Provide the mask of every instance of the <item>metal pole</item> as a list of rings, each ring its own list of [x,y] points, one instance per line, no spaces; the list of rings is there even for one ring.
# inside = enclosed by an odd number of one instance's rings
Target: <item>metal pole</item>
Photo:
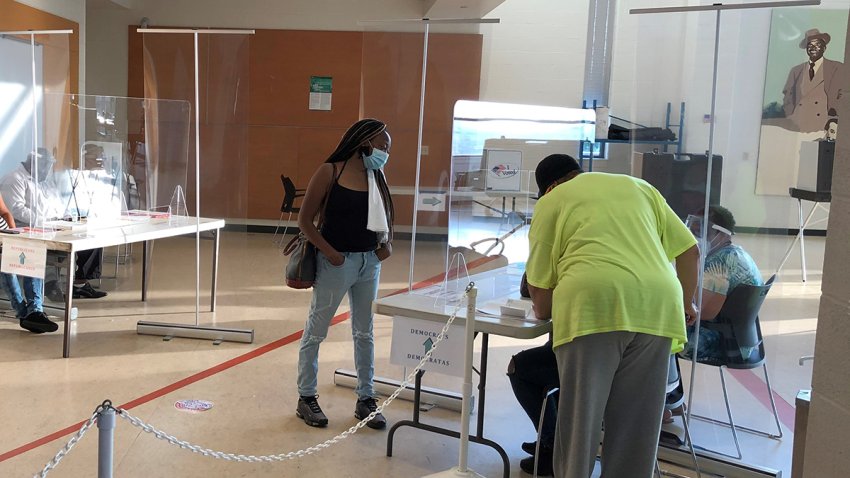
[[[474,283],[470,283],[470,288],[468,291],[468,302],[466,314],[465,333],[465,350],[464,373],[464,381],[462,390],[463,398],[461,416],[461,429],[458,472],[463,473],[467,473],[470,420],[472,385],[473,353],[474,343],[474,327],[476,312],[477,289],[474,287]]]
[[[195,286],[196,290],[195,301],[195,326],[199,326],[200,296],[200,129],[199,131],[200,117],[199,84],[199,42],[198,31],[193,32],[194,40],[194,72],[195,106],[195,127],[196,131],[195,138],[196,157],[195,172],[196,219],[196,225],[195,238],[196,246],[195,250],[196,268]]]
[[[36,74],[35,43],[34,34],[30,34],[31,50],[32,97],[33,119],[33,139],[32,160],[30,163],[30,173],[34,181],[36,187],[30,191],[30,204],[35,205],[34,210],[34,219],[30,225],[34,227],[40,227],[41,225],[38,203],[38,191],[40,187],[37,155],[38,157],[38,107],[37,90],[38,84]]]
[[[707,249],[708,221],[711,193],[711,183],[713,164],[714,138],[716,121],[716,105],[720,34],[721,20],[721,10],[717,10],[713,62],[713,72],[711,96],[709,134],[709,140],[707,154],[707,173],[704,206],[703,225],[701,233],[701,242]],[[702,301],[703,297],[702,290],[697,290],[697,317],[694,325],[691,378],[689,385],[688,404],[685,420],[690,420],[694,395],[694,374],[698,360],[699,332],[701,320]],[[705,260],[708,250],[701,250],[698,274],[698,287],[703,284]]]
[[[115,417],[115,412],[111,405],[104,408],[97,419],[98,437],[98,478],[112,478],[113,474],[113,457],[114,439]]]
[[[423,54],[419,116],[418,135],[414,192],[412,225],[409,266],[409,276],[408,291],[412,290],[414,270],[414,257],[416,240],[417,218],[417,210],[419,194],[419,189],[421,165],[424,115],[426,84],[427,61],[428,53],[429,29],[430,24],[426,22],[424,35]]]

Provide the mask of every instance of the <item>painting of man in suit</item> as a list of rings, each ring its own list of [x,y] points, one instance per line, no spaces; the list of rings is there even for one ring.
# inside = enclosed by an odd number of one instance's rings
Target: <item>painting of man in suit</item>
[[[844,61],[848,26],[848,9],[789,8],[772,10],[765,73],[756,176],[756,194],[788,197],[789,188],[797,185],[798,171],[812,166],[802,163],[801,151],[808,143],[823,140],[826,126],[837,124],[839,104],[849,98],[842,98],[850,86],[841,83],[850,65]]]
[[[842,93],[842,86],[839,80],[844,63],[823,58],[832,37],[828,34],[815,28],[807,31],[800,44],[800,48],[804,49],[808,57],[807,61],[795,66],[790,71],[783,92],[783,108],[789,129],[804,133],[824,130],[823,126],[828,119],[837,116],[835,106]]]

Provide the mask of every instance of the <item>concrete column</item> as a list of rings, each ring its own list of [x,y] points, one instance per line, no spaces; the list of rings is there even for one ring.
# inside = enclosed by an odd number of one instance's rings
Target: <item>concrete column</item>
[[[833,174],[832,194],[825,254],[822,293],[818,320],[812,388],[812,399],[807,431],[804,464],[804,477],[819,478],[846,477],[850,468],[850,352],[850,253],[850,72],[844,70],[840,83],[847,86],[837,109],[840,119]],[[847,37],[844,63],[850,68],[850,36]]]

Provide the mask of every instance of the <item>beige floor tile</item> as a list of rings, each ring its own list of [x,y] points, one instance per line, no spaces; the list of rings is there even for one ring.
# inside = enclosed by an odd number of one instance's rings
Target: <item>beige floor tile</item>
[[[281,285],[285,258],[278,253],[269,234],[227,233],[222,240],[217,312],[208,313],[210,242],[202,241],[201,324],[255,329],[254,344],[223,343],[217,346],[208,341],[136,335],[135,323],[141,320],[194,324],[194,240],[183,237],[156,242],[148,303],[139,302],[140,247],[135,247],[132,261],[118,267],[118,279],[104,279],[107,299],[78,301],[79,317],[72,325],[72,358],[61,359],[61,334],[31,335],[11,320],[0,320],[0,388],[4,404],[0,411],[0,456],[89,417],[96,406],[107,397],[120,406],[297,333],[303,328],[311,292],[290,290]],[[333,385],[333,370],[353,367],[350,324],[344,323],[332,327],[320,354],[319,398],[332,423],[326,429],[309,428],[294,416],[297,340],[131,408],[131,413],[182,439],[217,450],[246,454],[282,454],[323,442],[353,425],[354,391]],[[115,477],[302,476],[420,476],[452,467],[457,461],[457,440],[403,427],[397,434],[393,458],[385,457],[387,432],[367,429],[316,455],[274,464],[239,464],[210,459],[167,444],[119,419],[116,432]],[[799,261],[793,255],[765,304],[762,318],[772,381],[778,395],[792,404],[798,389],[808,387],[812,365],[797,366],[798,357],[812,353],[820,292],[818,271],[822,268],[823,240],[809,239],[811,282],[799,283]],[[544,342],[545,338],[529,341],[492,337],[488,381],[486,435],[503,445],[511,458],[512,476],[519,476],[520,442],[533,440],[534,430],[516,403],[504,372],[511,354]],[[747,461],[789,472],[792,435],[789,430],[781,442],[740,433]],[[0,477],[32,476],[71,438],[66,435],[0,462]],[[63,477],[95,476],[97,433],[93,429],[50,476]],[[695,408],[719,417],[724,413],[716,369],[700,370],[696,375]],[[730,380],[734,411],[744,422],[769,427],[769,413],[738,380]],[[407,243],[398,240],[395,254],[383,267],[381,295],[407,287],[409,269]],[[399,379],[403,368],[389,364],[392,320],[378,316],[376,323],[376,375]],[[741,237],[764,271],[777,267],[787,241],[783,238]],[[418,242],[416,281],[436,275],[444,267],[444,250],[438,242]],[[470,448],[470,467],[487,476],[500,476],[501,463],[496,452],[474,444]],[[695,442],[731,450],[729,430],[695,423]],[[422,414],[424,421],[457,429],[459,414],[437,408]],[[211,400],[215,406],[207,412],[194,414],[175,410],[174,402],[181,399]],[[459,391],[461,383],[457,378],[426,374],[425,385]],[[390,423],[410,417],[411,403],[398,400],[385,413]],[[106,264],[104,274],[113,275],[114,265]]]

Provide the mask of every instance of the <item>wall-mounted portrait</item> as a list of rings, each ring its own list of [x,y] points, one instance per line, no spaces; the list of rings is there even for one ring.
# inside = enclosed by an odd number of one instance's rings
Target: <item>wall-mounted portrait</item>
[[[803,142],[829,139],[830,129],[835,130],[839,121],[836,105],[842,94],[850,94],[850,85],[842,85],[839,79],[847,66],[843,63],[847,28],[847,10],[774,9],[772,17],[763,104],[756,193],[766,195],[788,195],[788,188],[795,186],[800,163],[800,149]]]

